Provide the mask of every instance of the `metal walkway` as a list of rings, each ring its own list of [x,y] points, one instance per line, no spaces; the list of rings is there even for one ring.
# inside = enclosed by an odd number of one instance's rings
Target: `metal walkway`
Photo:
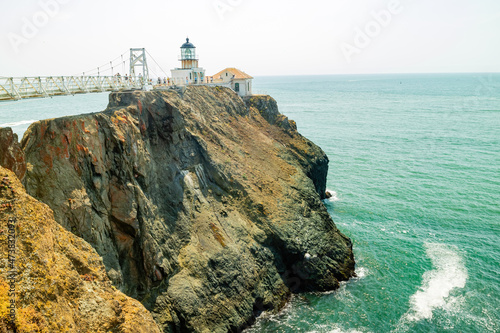
[[[82,75],[68,76],[24,77],[6,77],[0,76],[0,101],[25,99],[27,98],[48,97],[60,95],[67,95],[98,92],[115,91],[125,89],[151,89],[152,85],[150,81],[145,48],[130,48],[129,69],[131,70],[125,76],[113,75],[113,70],[121,67],[125,68],[124,54],[115,59],[115,66],[112,60],[107,64],[82,73]],[[116,60],[121,58],[121,61],[117,63]],[[101,75],[103,72],[109,75]]]
[[[116,91],[122,89],[139,89],[143,88],[144,79],[141,77],[128,77],[128,78],[117,76],[60,76],[56,77],[0,77],[0,101],[5,100],[16,100],[28,98],[45,97],[74,94],[111,91]]]

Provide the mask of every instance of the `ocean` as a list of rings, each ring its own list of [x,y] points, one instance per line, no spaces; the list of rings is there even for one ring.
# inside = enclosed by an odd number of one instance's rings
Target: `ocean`
[[[326,293],[297,294],[280,314],[263,316],[247,333],[268,332],[350,332],[500,332],[500,74],[394,74],[389,75],[360,75],[257,77],[254,81],[255,92],[269,94],[277,100],[281,112],[296,121],[300,133],[322,147],[330,159],[327,188],[335,195],[324,203],[339,229],[353,240],[357,277],[342,283],[338,290]],[[66,115],[101,111],[107,106],[108,94],[102,93],[0,103],[0,127],[11,126],[20,136],[32,121]]]

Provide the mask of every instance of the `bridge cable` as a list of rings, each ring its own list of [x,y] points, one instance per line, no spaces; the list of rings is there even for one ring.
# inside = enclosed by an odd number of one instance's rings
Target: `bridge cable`
[[[113,67],[112,62],[121,58],[123,61],[123,56],[127,54],[129,52],[127,51],[122,54],[109,62],[103,65],[96,67],[95,67],[90,70],[81,73],[85,73],[86,76],[93,76],[90,74],[94,74],[96,73],[100,75],[101,72],[105,72],[110,70],[113,71],[113,69],[119,65],[114,66]],[[79,76],[79,74],[75,75],[73,76]],[[111,68],[106,68],[109,66]]]
[[[166,71],[164,71],[160,65],[158,63],[146,49],[146,52],[148,55],[154,62],[159,68],[167,77],[169,76]],[[158,75],[157,77],[159,77]]]

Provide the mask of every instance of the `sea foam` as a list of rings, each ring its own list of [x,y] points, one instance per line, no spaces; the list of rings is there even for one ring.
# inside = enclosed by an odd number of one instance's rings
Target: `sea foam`
[[[341,200],[338,197],[338,193],[336,191],[327,189],[326,192],[330,193],[331,195],[331,197],[327,199],[326,200],[330,202],[335,202]]]
[[[362,331],[354,329],[345,329],[341,328],[338,324],[333,324],[333,328],[332,325],[315,325],[318,326],[318,330],[307,331],[307,333],[318,333],[322,332],[333,333],[368,333],[368,331],[364,330]]]
[[[468,277],[468,273],[463,261],[456,248],[444,244],[436,243],[425,243],[426,253],[431,260],[434,269],[424,273],[422,284],[418,291],[410,297],[410,308],[406,314],[402,317],[402,321],[407,323],[432,318],[434,308],[450,309],[456,303],[453,297],[449,297],[451,291],[456,288],[464,288]]]

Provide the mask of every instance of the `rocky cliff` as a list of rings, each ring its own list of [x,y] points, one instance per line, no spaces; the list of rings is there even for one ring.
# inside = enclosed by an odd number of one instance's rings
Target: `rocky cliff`
[[[244,101],[228,88],[190,87],[186,91],[121,92],[111,93],[109,107],[104,112],[35,122],[27,131],[22,141],[28,167],[24,182],[28,192],[51,207],[59,223],[91,244],[102,257],[108,274],[115,286],[143,303],[152,313],[165,332],[220,332],[235,331],[246,325],[262,311],[280,309],[292,291],[322,291],[336,288],[339,282],[353,276],[354,266],[350,240],[338,231],[320,200],[324,194],[328,159],[322,150],[297,132],[294,122],[279,113],[275,101],[267,96],[254,96]]]
[[[101,258],[87,242],[65,230],[54,220],[52,212],[48,206],[39,202],[25,193],[24,189],[14,173],[0,166],[0,332],[17,332],[21,333],[36,332],[145,332],[161,332],[151,314],[137,301],[116,290],[108,278]],[[11,324],[11,300],[15,300],[15,324]],[[12,275],[11,271],[18,272]]]
[[[13,133],[12,129],[7,127],[8,128],[0,128],[0,165],[14,172],[18,178],[22,180],[25,174],[26,170],[26,166],[24,154],[19,144],[17,134]]]

